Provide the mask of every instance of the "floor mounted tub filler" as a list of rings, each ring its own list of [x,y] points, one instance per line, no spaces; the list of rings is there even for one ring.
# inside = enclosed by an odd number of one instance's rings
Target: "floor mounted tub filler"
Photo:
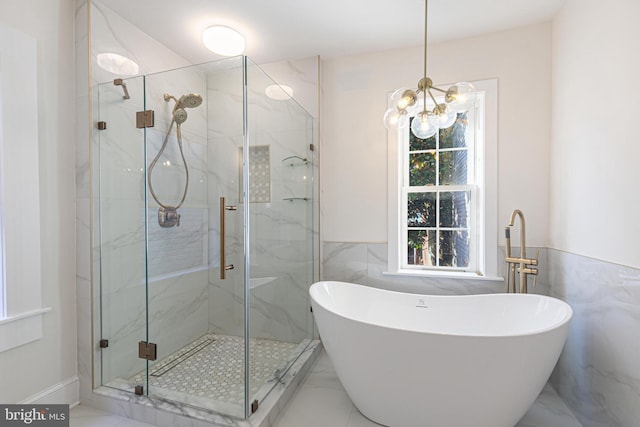
[[[395,427],[513,427],[533,403],[543,388],[556,364],[565,341],[572,310],[568,304],[555,298],[530,294],[497,294],[458,296],[436,296],[401,293],[342,282],[326,281],[313,284],[310,289],[312,308],[323,344],[347,393],[360,412],[368,418],[383,425]]]

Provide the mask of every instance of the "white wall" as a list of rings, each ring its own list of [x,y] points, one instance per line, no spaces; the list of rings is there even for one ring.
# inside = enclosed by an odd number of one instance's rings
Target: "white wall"
[[[553,119],[551,178],[550,241],[553,248],[633,267],[640,268],[640,245],[636,242],[640,232],[640,223],[637,219],[640,211],[640,192],[636,189],[640,182],[640,146],[636,124],[640,113],[640,100],[636,83],[640,75],[640,27],[636,22],[640,12],[640,3],[636,0],[614,0],[605,3],[593,0],[569,0],[553,22],[553,96],[552,101]]]
[[[40,340],[0,353],[0,401],[6,403],[37,400],[41,393],[57,387],[70,393],[56,396],[57,403],[70,403],[78,400],[77,381],[75,296],[75,248],[74,123],[74,63],[73,48],[74,2],[70,0],[24,0],[18,4],[14,2],[0,2],[0,23],[27,34],[37,40],[38,145],[39,151],[42,282],[42,305],[53,309],[44,316],[44,337]],[[44,398],[46,403],[56,403]]]
[[[322,70],[321,140],[322,233],[324,241],[345,242],[387,242],[387,150],[386,131],[382,123],[388,93],[402,86],[415,87],[422,74],[423,48],[419,47],[324,60]],[[541,24],[502,32],[429,46],[429,76],[438,84],[494,78],[499,79],[499,154],[498,225],[507,224],[511,210],[521,208],[527,216],[528,245],[547,246],[549,177],[551,30],[550,24]],[[499,232],[498,240],[502,245],[502,236]]]

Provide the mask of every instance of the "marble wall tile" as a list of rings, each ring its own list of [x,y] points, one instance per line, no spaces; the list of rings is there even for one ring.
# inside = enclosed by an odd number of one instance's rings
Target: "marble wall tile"
[[[368,282],[368,245],[365,243],[353,243],[323,242],[322,253],[323,253],[321,277],[322,280],[333,280],[344,281],[366,285]]]
[[[97,0],[91,0],[91,58],[93,66],[92,77],[96,83],[111,81],[119,76],[109,72],[97,66],[96,55],[102,52],[113,52],[124,56],[135,61],[139,67],[139,74],[149,74],[182,67],[190,64],[177,53],[170,50],[147,34],[123,18],[109,7],[109,1]]]
[[[322,280],[338,280],[404,292],[435,294],[468,294],[504,292],[504,282],[488,280],[467,280],[432,278],[426,278],[388,274],[388,251],[386,243],[353,243],[323,242]]]
[[[547,284],[550,295],[563,299],[571,305],[574,311],[566,344],[552,377],[552,382],[561,396],[584,425],[597,427],[612,426],[628,427],[637,425],[640,412],[640,349],[640,270],[625,267],[577,255],[550,249],[549,254],[550,276]]]
[[[276,82],[290,86],[293,90],[293,96],[310,115],[314,117],[318,117],[318,75],[319,69],[317,56],[287,61],[282,61],[270,64],[260,64],[260,67]]]

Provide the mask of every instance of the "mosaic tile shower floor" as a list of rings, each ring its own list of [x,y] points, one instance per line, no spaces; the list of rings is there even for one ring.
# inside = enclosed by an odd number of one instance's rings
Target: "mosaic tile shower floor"
[[[244,337],[210,334],[204,336],[157,363],[151,369],[149,375],[149,386],[191,395],[242,406],[244,398]],[[273,379],[277,372],[282,369],[299,344],[263,339],[251,338],[249,342],[250,362],[249,367],[250,385],[249,396],[254,396],[267,380]],[[137,383],[145,383],[145,372],[141,372],[130,380]]]

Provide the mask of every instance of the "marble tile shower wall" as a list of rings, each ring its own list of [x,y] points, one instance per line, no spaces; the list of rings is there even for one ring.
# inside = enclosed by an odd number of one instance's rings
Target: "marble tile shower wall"
[[[574,313],[565,347],[550,381],[559,394],[585,427],[636,427],[640,414],[640,294],[640,270],[551,249],[540,248],[540,273],[537,286],[532,292],[553,296],[565,300],[572,306]],[[323,242],[323,280],[340,280],[399,291],[432,294],[466,294],[504,292],[504,282],[471,281],[462,282],[382,275],[387,269],[387,244],[349,243]],[[504,248],[500,248],[498,258],[504,261]],[[499,263],[504,275],[504,262]],[[538,248],[527,248],[533,253]]]

